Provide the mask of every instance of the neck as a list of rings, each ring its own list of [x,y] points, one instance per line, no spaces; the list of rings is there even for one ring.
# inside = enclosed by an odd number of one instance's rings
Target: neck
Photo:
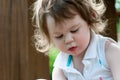
[[[80,56],[73,56],[73,62],[74,68],[80,72],[81,73],[83,73],[84,66],[82,62],[83,58],[83,55],[82,57]]]

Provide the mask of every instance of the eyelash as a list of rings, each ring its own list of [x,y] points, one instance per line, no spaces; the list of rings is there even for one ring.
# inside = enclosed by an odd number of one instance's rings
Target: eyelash
[[[80,28],[77,29],[69,32],[73,33],[76,33],[79,29]]]
[[[56,36],[57,39],[59,39],[63,37],[63,35],[59,35],[61,36]]]
[[[77,29],[69,32],[73,33],[76,33],[79,29],[80,28]],[[59,39],[63,37],[63,34],[59,35],[61,36],[56,36],[57,39]]]

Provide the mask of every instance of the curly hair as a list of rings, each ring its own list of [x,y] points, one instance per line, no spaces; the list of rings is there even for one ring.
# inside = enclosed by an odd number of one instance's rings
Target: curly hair
[[[33,5],[33,21],[35,24],[36,29],[35,30],[33,38],[34,37],[35,46],[37,50],[43,53],[46,53],[49,49],[49,48],[52,43],[51,39],[50,38],[49,33],[47,28],[47,24],[46,20],[47,16],[48,15],[52,16],[56,22],[57,23],[61,22],[65,19],[67,19],[71,18],[75,16],[74,12],[77,12],[91,27],[96,33],[98,33],[104,30],[104,28],[106,25],[106,21],[104,21],[100,18],[102,18],[104,13],[106,9],[103,1],[101,0],[37,0]]]

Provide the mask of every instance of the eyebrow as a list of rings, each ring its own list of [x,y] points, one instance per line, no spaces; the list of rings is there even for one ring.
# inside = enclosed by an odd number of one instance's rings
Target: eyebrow
[[[67,29],[70,30],[75,27],[80,25],[80,23],[76,23],[78,24],[73,25],[69,28]],[[58,32],[55,32],[52,34],[57,34],[58,35],[62,33]]]
[[[77,24],[76,24],[70,27],[70,30],[72,28],[80,25],[80,23],[79,23]]]

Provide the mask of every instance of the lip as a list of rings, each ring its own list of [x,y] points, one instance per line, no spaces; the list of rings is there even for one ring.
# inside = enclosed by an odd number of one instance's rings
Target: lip
[[[77,47],[71,47],[67,50],[71,51],[75,51]]]

